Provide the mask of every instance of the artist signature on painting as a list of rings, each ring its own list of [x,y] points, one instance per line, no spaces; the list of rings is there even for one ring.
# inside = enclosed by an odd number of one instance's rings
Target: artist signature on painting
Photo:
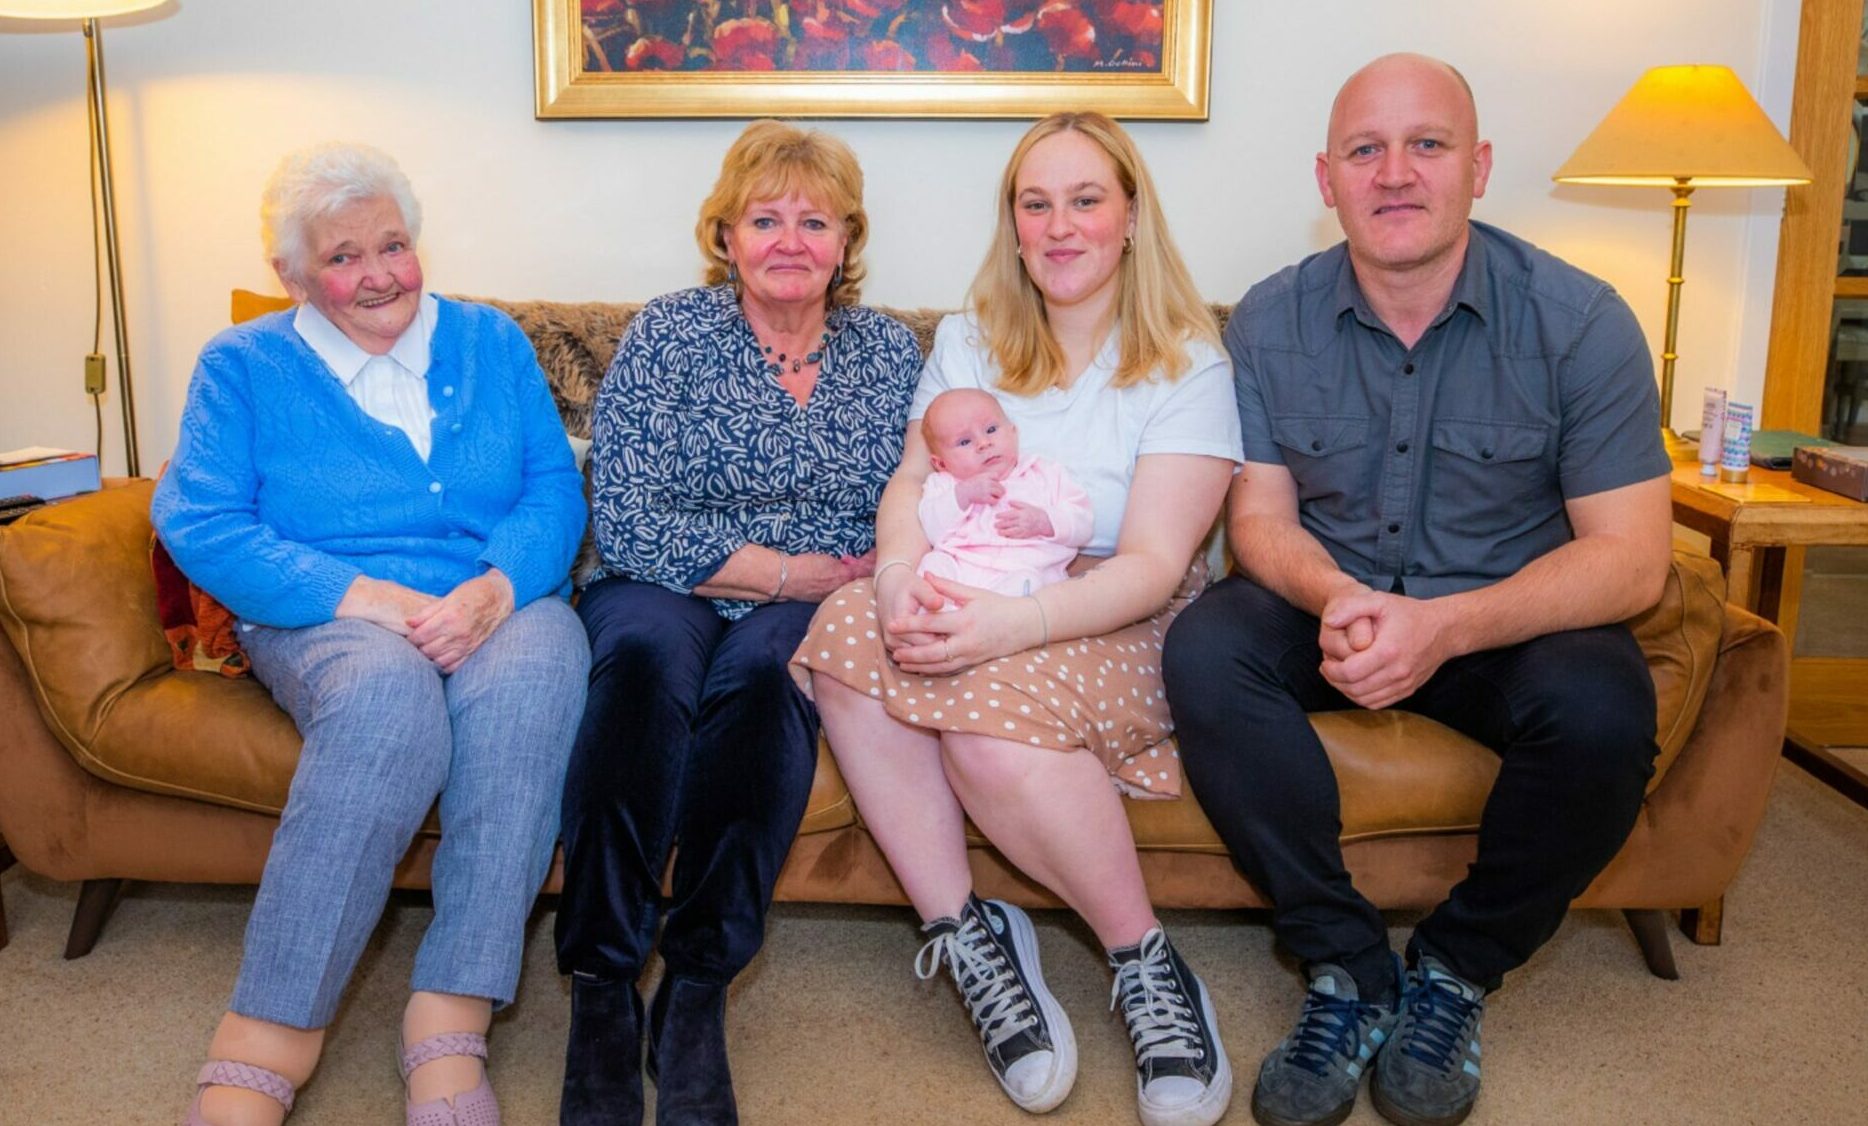
[[[1105,60],[1100,59],[1092,62],[1090,70],[1159,70],[1159,65],[1150,61],[1131,57]]]

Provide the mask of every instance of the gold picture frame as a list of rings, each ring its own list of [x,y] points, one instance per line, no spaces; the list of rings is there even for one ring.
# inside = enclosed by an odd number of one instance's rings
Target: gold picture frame
[[[1208,117],[1212,0],[1159,0],[1159,50],[1094,63],[1099,69],[889,71],[848,69],[715,70],[689,69],[610,70],[610,48],[596,41],[584,18],[586,2],[603,17],[635,20],[622,34],[634,35],[642,20],[629,0],[534,0],[535,114],[537,118],[731,118],[776,117],[1030,118],[1061,110],[1097,110],[1124,119],[1204,120]],[[805,21],[796,11],[894,9],[914,17],[952,19],[951,9],[966,6],[905,0],[900,3],[807,4],[781,1],[692,0],[698,17],[766,12],[756,21],[773,25],[793,60]],[[1008,25],[1005,31],[1032,34],[1021,46],[1037,42],[1036,20],[1057,18],[1060,4],[998,4],[1027,22],[1022,29]],[[651,35],[670,59],[712,65],[694,45],[691,19],[685,47]],[[1120,5],[1115,8],[1152,9],[1153,3]],[[995,50],[989,37],[975,55]],[[1097,0],[1083,0],[1093,13]]]

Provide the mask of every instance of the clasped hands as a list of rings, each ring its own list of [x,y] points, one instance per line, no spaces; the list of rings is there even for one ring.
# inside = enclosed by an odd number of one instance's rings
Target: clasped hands
[[[1037,506],[1021,501],[1013,501],[994,516],[994,528],[1000,535],[1018,539],[1047,537],[1054,534],[1054,528],[1048,514]],[[963,510],[978,505],[993,505],[1005,496],[1005,488],[1002,482],[982,475],[958,482],[955,487],[955,499]]]
[[[883,641],[892,661],[905,672],[918,675],[946,675],[1038,643],[1041,626],[1040,611],[1025,598],[1008,597],[969,585],[896,567],[877,577],[877,605]],[[941,611],[949,601],[955,609]]]
[[[1452,654],[1436,601],[1378,592],[1358,584],[1330,598],[1320,616],[1319,644],[1324,656],[1319,670],[1326,680],[1353,702],[1372,711],[1388,707],[1414,694]]]
[[[514,610],[514,593],[510,580],[496,568],[459,584],[439,599],[391,581],[359,576],[347,590],[335,613],[338,618],[356,618],[371,622],[404,637],[444,673],[454,673]]]

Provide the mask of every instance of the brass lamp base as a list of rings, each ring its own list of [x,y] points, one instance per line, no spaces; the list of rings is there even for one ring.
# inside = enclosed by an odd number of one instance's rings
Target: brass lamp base
[[[1671,267],[1668,279],[1668,299],[1660,381],[1660,407],[1663,435],[1678,442],[1678,435],[1672,424],[1673,395],[1677,352],[1677,336],[1681,287],[1684,281],[1683,264],[1687,213],[1694,188],[1686,178],[1678,178],[1673,188],[1673,233]]]

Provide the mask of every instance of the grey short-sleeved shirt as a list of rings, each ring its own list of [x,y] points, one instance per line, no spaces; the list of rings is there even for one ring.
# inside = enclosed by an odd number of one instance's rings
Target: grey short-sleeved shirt
[[[1646,342],[1629,308],[1607,284],[1496,228],[1473,221],[1466,260],[1447,306],[1410,351],[1381,323],[1360,292],[1344,243],[1306,259],[1252,287],[1230,318],[1224,338],[1233,359],[1246,462],[1283,464],[1295,477],[1302,521],[1345,572],[1375,588],[1429,598],[1487,586],[1574,537],[1563,502],[1667,474],[1672,466],[1661,442],[1657,392]]]

